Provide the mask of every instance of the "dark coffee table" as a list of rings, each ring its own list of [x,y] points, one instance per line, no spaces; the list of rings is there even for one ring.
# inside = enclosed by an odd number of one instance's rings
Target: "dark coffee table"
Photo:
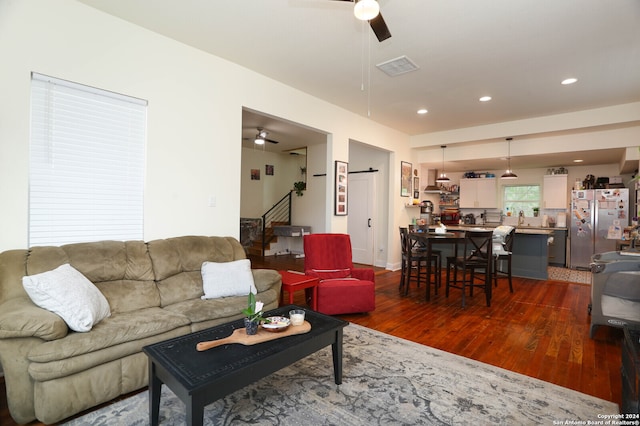
[[[250,346],[238,344],[224,345],[201,352],[196,351],[196,343],[227,337],[236,329],[245,327],[242,319],[205,330],[144,347],[143,350],[149,358],[149,397],[150,425],[157,425],[159,421],[160,396],[162,383],[166,384],[186,405],[186,419],[188,425],[202,425],[205,406],[225,396],[281,369],[327,346],[332,345],[334,376],[335,383],[339,385],[342,381],[342,351],[343,329],[349,322],[311,311],[306,308],[305,320],[311,324],[311,332],[285,337]],[[265,316],[288,316],[290,309],[304,309],[294,305],[290,305],[267,312]]]

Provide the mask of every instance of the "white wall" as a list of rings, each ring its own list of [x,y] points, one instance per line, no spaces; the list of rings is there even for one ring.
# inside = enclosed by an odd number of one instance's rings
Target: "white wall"
[[[4,0],[0,3],[0,89],[4,102],[0,103],[0,197],[2,204],[0,226],[0,250],[27,247],[29,106],[30,75],[32,71],[149,100],[144,237],[148,240],[188,234],[239,236],[239,228],[242,170],[241,166],[242,108],[246,107],[324,131],[330,136],[322,158],[315,157],[311,162],[318,172],[331,166],[335,159],[348,160],[349,139],[355,139],[397,154],[398,160],[411,158],[407,135],[380,125],[231,63],[133,25],[71,0],[28,1]],[[346,218],[333,216],[331,186],[326,186],[325,178],[307,178],[309,188],[302,199],[318,200],[305,214],[316,230],[346,232]],[[389,194],[390,204],[402,204],[395,186]],[[389,223],[396,223],[394,211],[390,210]],[[216,207],[208,207],[211,196],[216,198]],[[399,256],[399,246],[392,256]]]
[[[294,182],[306,179],[301,175],[300,167],[305,165],[305,156],[292,156],[288,154],[266,152],[259,148],[252,149],[243,147],[241,163],[241,205],[240,216],[244,218],[259,218],[292,189]],[[251,169],[259,169],[260,180],[251,180]],[[266,175],[265,165],[274,165],[274,175]]]

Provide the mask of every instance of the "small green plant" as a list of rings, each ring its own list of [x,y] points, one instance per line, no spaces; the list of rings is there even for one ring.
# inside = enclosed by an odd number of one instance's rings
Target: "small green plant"
[[[250,322],[258,322],[262,320],[262,311],[264,304],[260,301],[256,301],[255,296],[251,291],[249,291],[248,298],[248,307],[242,310],[242,312]]]
[[[306,182],[302,181],[299,181],[294,183],[294,189],[296,193],[297,196],[304,196],[303,191],[306,190]]]

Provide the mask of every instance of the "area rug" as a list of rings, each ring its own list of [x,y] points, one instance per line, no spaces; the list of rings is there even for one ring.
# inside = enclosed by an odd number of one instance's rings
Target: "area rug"
[[[329,347],[206,407],[204,425],[238,425],[243,424],[276,425],[530,425],[574,424],[565,421],[598,421],[599,416],[618,413],[618,405],[545,382],[352,324],[344,329],[344,366],[343,385],[334,384],[331,351]],[[148,425],[148,392],[142,392],[132,397],[115,403],[67,423],[71,426],[84,425]],[[163,384],[159,425],[185,425],[185,405]]]
[[[551,267],[551,265],[548,269],[548,279],[550,280],[563,281],[577,283],[587,284],[591,284],[592,280],[592,275],[591,271],[575,270],[567,268],[557,267]]]

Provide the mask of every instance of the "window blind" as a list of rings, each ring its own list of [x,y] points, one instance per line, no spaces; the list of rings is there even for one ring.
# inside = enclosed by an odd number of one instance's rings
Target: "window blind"
[[[147,102],[142,100],[34,73],[31,88],[31,126],[29,184],[29,246],[53,245],[109,239],[116,240],[143,239],[143,205]]]

